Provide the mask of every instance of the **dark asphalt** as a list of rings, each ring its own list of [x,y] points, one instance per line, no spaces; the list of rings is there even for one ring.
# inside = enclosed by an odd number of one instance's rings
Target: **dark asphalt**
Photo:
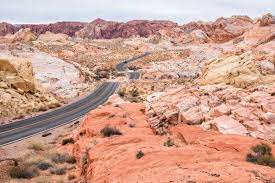
[[[119,82],[105,82],[97,88],[90,94],[84,98],[78,101],[57,109],[40,115],[1,126],[0,129],[0,146],[6,145],[26,138],[36,134],[41,133],[46,131],[69,123],[82,117],[90,111],[105,103],[112,94],[114,94],[119,87]],[[126,71],[125,65],[128,63],[149,55],[151,53],[145,53],[145,54],[122,62],[116,66],[117,71],[122,72]],[[139,72],[132,72],[128,74],[129,79],[139,79]]]

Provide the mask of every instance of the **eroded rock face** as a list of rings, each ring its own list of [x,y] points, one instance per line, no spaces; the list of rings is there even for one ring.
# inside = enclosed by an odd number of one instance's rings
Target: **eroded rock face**
[[[225,134],[229,134],[248,135],[273,141],[275,140],[275,125],[273,119],[275,112],[275,106],[274,87],[270,87],[269,89],[261,88],[253,90],[245,90],[226,85],[205,85],[207,86],[190,87],[178,87],[168,90],[165,92],[153,94],[148,97],[146,110],[149,117],[149,124],[156,130],[158,134],[164,134],[172,126],[183,123],[191,125],[201,125],[202,128],[207,129],[215,129]]]
[[[82,29],[86,23],[78,22],[56,22],[58,23],[48,24],[33,25],[31,24],[24,24],[19,27],[24,28],[30,28],[31,30],[32,31],[38,34],[43,34],[47,32],[48,31],[58,34],[58,33],[65,34],[66,34],[72,37],[73,36],[74,36],[76,32]]]
[[[176,27],[177,25],[178,24],[168,21],[156,21],[136,20],[125,23],[121,23],[110,21],[106,21],[101,19],[97,19],[92,22],[86,25],[83,29],[76,33],[77,36],[83,38],[100,39],[104,39],[123,38],[127,38],[135,36],[145,37],[149,37],[149,35],[153,34],[162,29],[166,29]]]
[[[62,33],[55,34],[51,32],[48,31],[44,34],[40,34],[37,40],[38,41],[40,41],[46,43],[64,43],[68,40],[69,36],[65,34],[60,34]]]
[[[0,23],[0,36],[4,36],[8,34],[14,34],[18,29],[16,27],[11,24],[5,22],[1,22],[3,23]]]
[[[2,120],[13,117],[22,117],[33,112],[45,111],[49,108],[53,108],[60,105],[59,101],[52,95],[44,91],[38,85],[36,81],[33,76],[33,72],[31,62],[26,59],[22,59],[9,57],[7,58],[0,58],[0,96],[1,94],[0,102],[0,117]]]
[[[27,28],[25,29],[21,29],[13,35],[7,37],[11,39],[12,39],[13,42],[21,42],[25,43],[33,41],[37,39],[37,38],[36,34],[31,31],[31,29]]]
[[[229,18],[224,18],[222,17],[218,19],[214,22],[205,23],[203,22],[193,22],[186,24],[182,27],[185,32],[190,33],[195,30],[200,30],[206,33],[208,37],[212,39],[212,41],[219,43],[226,42],[235,38],[242,35],[245,31],[252,27],[253,23],[253,20],[246,16],[233,16]]]
[[[225,56],[214,60],[205,67],[201,79],[201,85],[213,84],[217,84],[221,83],[233,85],[237,87],[246,88],[251,86],[255,86],[263,84],[271,85],[275,83],[275,75],[273,74],[264,74],[264,70],[273,70],[273,63],[258,61],[256,59],[252,52],[248,52],[241,55]],[[258,65],[263,65],[259,68]],[[270,71],[270,73],[273,73],[273,71]]]
[[[275,17],[271,15],[273,14],[269,13],[261,17],[258,21],[260,26],[267,26],[271,24],[275,24]]]
[[[169,147],[163,145],[167,141],[168,137],[155,135],[148,125],[142,104],[122,104],[109,105],[93,111],[87,116],[79,128],[75,133],[75,143],[73,146],[73,152],[76,157],[80,176],[78,181],[91,182],[179,182],[202,182],[204,179],[212,182],[230,182],[237,180],[244,182],[250,182],[275,181],[274,171],[271,167],[259,166],[245,161],[246,154],[250,151],[250,147],[263,141],[250,137],[246,137],[234,135],[223,135],[216,132],[206,131],[194,126],[182,125],[178,125],[171,129],[170,134],[170,140],[175,144]],[[99,131],[108,125],[117,128],[123,135],[108,137],[103,137]],[[135,158],[138,151],[142,151],[145,155],[139,159]],[[274,151],[275,146],[271,145]]]

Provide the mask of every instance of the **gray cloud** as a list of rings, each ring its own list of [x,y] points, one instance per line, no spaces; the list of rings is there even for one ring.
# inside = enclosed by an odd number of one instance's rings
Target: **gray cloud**
[[[15,23],[35,23],[63,21],[90,21],[98,17],[110,20],[122,21],[126,21],[134,19],[153,19],[172,20],[181,23],[198,20],[206,20],[204,21],[214,20],[220,16],[243,15],[248,15],[254,18],[268,12],[275,14],[275,0],[209,0],[130,0],[0,0],[0,21],[5,21]]]

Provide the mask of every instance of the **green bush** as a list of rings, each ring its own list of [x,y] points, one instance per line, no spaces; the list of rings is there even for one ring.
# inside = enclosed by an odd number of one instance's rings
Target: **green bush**
[[[104,137],[109,137],[115,135],[122,135],[122,134],[119,130],[114,127],[107,126],[103,128],[100,132]]]
[[[38,171],[34,167],[28,166],[15,166],[10,169],[9,174],[11,178],[22,179],[30,179],[39,175]]]
[[[272,150],[271,147],[266,144],[262,143],[252,147],[251,149],[253,152],[253,154],[249,153],[248,155],[247,153],[246,159],[249,163],[250,162],[257,164],[266,166],[275,167],[275,159],[272,154]]]
[[[136,157],[137,159],[141,159],[144,155],[144,154],[141,150],[136,153]]]
[[[72,144],[76,143],[75,142],[73,138],[67,138],[62,140],[62,145]]]

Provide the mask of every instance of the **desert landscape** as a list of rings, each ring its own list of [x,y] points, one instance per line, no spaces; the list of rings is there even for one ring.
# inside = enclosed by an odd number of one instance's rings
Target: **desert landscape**
[[[31,182],[40,183],[63,182],[95,183],[100,182],[124,183],[140,182],[144,183],[193,182],[251,182],[275,183],[275,17],[270,12],[256,18],[237,15],[219,18],[210,22],[198,21],[181,24],[171,21],[132,20],[127,22],[120,22],[97,19],[87,22],[60,22],[48,24],[24,24],[0,23],[0,131],[0,182]],[[46,118],[46,114],[52,114],[51,119],[61,123],[41,130],[36,128],[26,136],[15,137],[24,130],[27,131],[30,120],[38,120],[41,115]],[[62,122],[54,112],[78,106],[87,112],[77,115],[74,108],[69,111],[59,112],[78,116]],[[101,99],[106,92],[108,96],[98,102],[95,107],[84,103],[84,99],[94,100],[93,95]],[[13,137],[6,135],[13,132]],[[107,88],[110,84],[115,83],[112,87]]]

